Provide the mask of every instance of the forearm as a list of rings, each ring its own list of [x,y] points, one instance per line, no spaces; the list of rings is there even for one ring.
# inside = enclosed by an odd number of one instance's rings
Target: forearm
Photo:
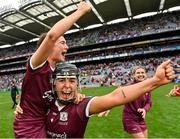
[[[153,78],[151,78],[141,82],[140,82],[136,84],[126,86],[122,87],[119,87],[113,91],[113,92],[106,95],[94,98],[95,99],[91,102],[90,109],[90,114],[93,114],[101,112],[112,108],[116,106],[123,105],[132,101],[136,99],[147,92],[148,92],[155,88],[159,86],[157,82],[158,82],[157,79]]]
[[[48,34],[51,39],[56,41],[59,37],[63,35],[66,31],[70,29],[75,22],[82,16],[86,13],[80,10],[78,10],[76,11],[70,15],[63,19],[57,22],[51,29],[48,33],[47,36]]]
[[[149,92],[154,89],[160,86],[160,84],[158,84],[158,79],[155,78],[155,77],[151,77],[153,78],[150,78],[142,82],[137,83],[135,84],[122,87],[118,88],[114,91],[114,94],[118,96],[116,97],[120,97],[119,98],[117,101],[117,105],[122,105],[137,99],[139,97],[143,95],[147,92]]]

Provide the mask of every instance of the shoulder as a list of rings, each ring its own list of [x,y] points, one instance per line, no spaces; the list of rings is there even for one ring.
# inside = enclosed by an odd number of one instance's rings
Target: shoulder
[[[77,104],[74,105],[78,111],[84,111],[86,108],[86,106],[87,108],[90,103],[93,97],[87,97],[83,99],[80,103],[76,105]]]
[[[88,96],[82,100],[79,104],[79,105],[83,105],[88,103],[93,97],[89,96]]]
[[[27,71],[27,72],[32,73],[37,73],[47,71],[52,71],[52,70],[48,61],[46,61],[37,67],[35,68],[32,67],[30,59],[27,63],[26,67]]]
[[[77,105],[76,106],[76,111],[78,114],[80,118],[80,119],[84,120],[82,119],[86,120],[89,116],[89,108],[91,101],[92,99],[93,101],[93,97],[85,97],[87,98],[83,99],[84,100]]]

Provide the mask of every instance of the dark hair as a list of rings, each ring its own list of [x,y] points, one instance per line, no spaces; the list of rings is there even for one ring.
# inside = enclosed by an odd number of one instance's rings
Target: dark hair
[[[39,47],[45,38],[47,34],[47,32],[41,34],[37,43],[38,48]]]

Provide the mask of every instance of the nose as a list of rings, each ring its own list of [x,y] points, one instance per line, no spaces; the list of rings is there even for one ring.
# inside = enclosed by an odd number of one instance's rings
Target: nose
[[[66,44],[65,43],[64,47],[67,51],[69,48],[70,47]]]
[[[142,72],[141,71],[140,75],[144,75],[146,73]]]
[[[65,85],[67,88],[70,87],[70,83],[68,79],[65,80]]]

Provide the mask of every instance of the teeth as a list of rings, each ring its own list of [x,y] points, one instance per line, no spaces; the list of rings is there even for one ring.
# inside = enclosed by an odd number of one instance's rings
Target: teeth
[[[69,92],[63,92],[63,94],[72,94]]]
[[[61,94],[63,98],[64,99],[68,99],[72,97],[73,96],[73,92],[75,92],[70,88],[63,88],[63,89],[61,93]]]
[[[64,89],[63,92],[65,94],[71,94],[71,89]]]

